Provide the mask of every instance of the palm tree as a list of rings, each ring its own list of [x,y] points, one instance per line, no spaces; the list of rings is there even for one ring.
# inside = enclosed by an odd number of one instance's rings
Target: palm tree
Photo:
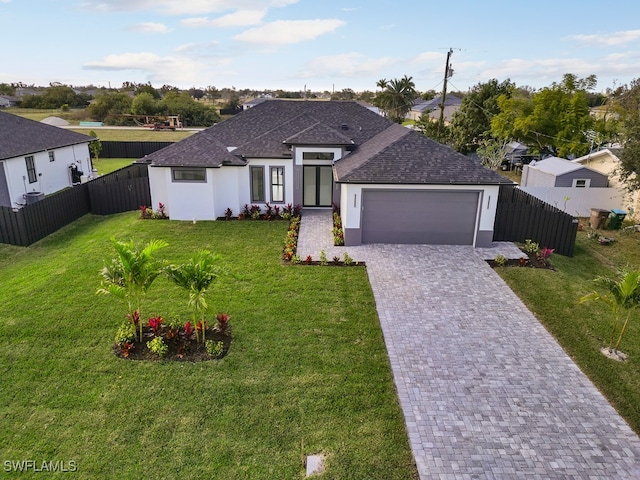
[[[166,273],[172,281],[189,292],[189,297],[188,304],[193,310],[193,321],[197,325],[198,315],[202,329],[202,343],[206,342],[206,334],[205,313],[208,307],[205,297],[205,293],[210,285],[217,277],[219,273],[219,269],[215,264],[221,257],[206,250],[203,250],[198,252],[190,258],[188,262],[178,266],[172,265],[166,268]],[[199,341],[198,329],[196,327],[196,335]]]
[[[604,286],[609,292],[609,294],[602,295],[595,291],[581,298],[580,303],[588,301],[597,300],[602,302],[608,306],[613,316],[612,326],[609,345],[609,350],[617,352],[622,339],[626,331],[628,323],[634,310],[640,305],[640,271],[625,271],[619,273],[616,278],[612,278],[600,277],[596,278],[596,282]],[[614,340],[619,329],[617,340],[614,346]]]
[[[112,237],[111,242],[117,254],[110,264],[104,266],[100,272],[103,278],[101,285],[96,293],[110,294],[123,299],[127,302],[129,317],[133,320],[138,318],[140,340],[142,341],[141,303],[148,290],[153,282],[161,272],[160,264],[153,256],[156,251],[169,245],[163,240],[152,240],[145,246],[141,248],[135,245],[133,240],[126,242],[118,241]]]
[[[405,76],[400,79],[393,79],[388,82],[384,79],[378,81],[377,85],[385,89],[376,96],[376,104],[385,112],[389,119],[397,123],[402,123],[406,115],[411,109],[416,96],[418,95],[412,77]]]

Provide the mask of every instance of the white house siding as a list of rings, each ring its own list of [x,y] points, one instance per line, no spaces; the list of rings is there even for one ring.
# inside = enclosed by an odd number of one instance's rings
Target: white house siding
[[[25,159],[26,155],[5,160],[5,172],[12,206],[18,206],[25,203],[24,194],[31,192],[41,192],[45,194],[53,193],[71,185],[71,178],[69,166],[73,164],[77,165],[79,170],[87,174],[91,174],[91,167],[88,143],[64,147],[53,150],[55,160],[51,162],[47,151],[33,153],[37,182],[29,183]]]
[[[257,202],[251,202],[251,193],[250,189],[251,183],[251,172],[250,167],[260,166],[264,167],[265,202],[273,206],[277,205],[282,207],[289,203],[294,203],[294,187],[295,181],[293,163],[291,159],[274,159],[252,158],[248,162],[249,167],[244,167],[240,168],[241,172],[238,179],[239,183],[240,207],[244,206],[244,204],[252,204]],[[284,167],[284,202],[275,202],[271,201],[271,188],[270,167]],[[262,207],[264,204],[257,204]]]
[[[571,215],[581,217],[589,217],[592,208],[608,210],[617,209],[628,210],[630,206],[624,192],[615,188],[584,188],[562,187],[528,187],[522,186],[522,190]]]
[[[227,208],[231,208],[234,216],[237,216],[241,208],[240,201],[241,196],[240,193],[242,180],[248,169],[245,167],[222,167],[217,169],[212,169],[214,181],[214,212],[216,218],[223,217]]]
[[[153,208],[157,209],[160,203],[164,204],[166,213],[172,219],[171,206],[169,203],[169,193],[168,189],[171,179],[171,169],[166,167],[152,167],[148,167],[150,190]]]
[[[490,185],[484,186],[472,186],[460,185],[456,186],[444,185],[384,185],[376,184],[368,185],[343,183],[341,187],[341,198],[340,209],[343,226],[348,244],[359,244],[361,231],[362,221],[361,215],[362,211],[362,189],[391,190],[435,190],[458,191],[476,191],[480,193],[480,201],[474,241],[474,246],[484,246],[492,241],[499,187]],[[349,241],[349,232],[353,234],[354,241]]]
[[[527,186],[531,185],[539,187],[552,187],[555,185],[556,177],[549,173],[544,172],[534,168],[530,168],[528,164],[523,167],[521,182],[522,186]]]

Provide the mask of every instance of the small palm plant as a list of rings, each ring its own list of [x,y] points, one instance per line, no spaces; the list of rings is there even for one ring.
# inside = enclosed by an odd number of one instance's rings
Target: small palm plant
[[[596,300],[600,301],[609,307],[613,316],[609,345],[609,350],[617,352],[623,337],[626,331],[629,320],[634,312],[640,304],[640,271],[622,271],[614,278],[598,277],[595,281],[606,288],[609,293],[602,295],[596,291],[584,296],[580,299],[580,303]]]
[[[132,239],[128,242],[118,241],[112,237],[111,242],[118,255],[109,264],[104,266],[100,272],[103,278],[101,284],[96,293],[105,294],[111,294],[126,301],[128,309],[128,315],[132,320],[138,318],[139,332],[140,341],[142,341],[142,323],[140,319],[141,303],[149,288],[153,282],[161,272],[160,264],[153,256],[156,251],[169,245],[161,240],[152,240],[143,247],[137,246]]]
[[[201,325],[202,337],[200,337],[198,328],[195,329],[198,342],[206,343],[206,333],[205,314],[208,307],[205,297],[206,291],[219,274],[220,270],[216,263],[221,257],[206,250],[203,250],[198,252],[190,258],[188,262],[177,266],[173,265],[166,268],[166,272],[169,278],[175,283],[189,292],[189,296],[188,305],[192,308],[193,320],[195,325]]]

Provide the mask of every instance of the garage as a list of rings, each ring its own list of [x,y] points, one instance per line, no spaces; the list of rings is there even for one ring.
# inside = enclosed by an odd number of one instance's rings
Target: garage
[[[362,189],[362,243],[434,244],[453,245],[473,245],[476,227],[478,210],[479,192],[444,190],[378,190]]]

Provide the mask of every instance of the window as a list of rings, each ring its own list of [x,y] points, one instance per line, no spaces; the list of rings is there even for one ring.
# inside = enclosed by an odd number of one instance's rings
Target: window
[[[303,160],[333,160],[334,158],[334,153],[332,152],[303,152]]]
[[[35,183],[37,180],[37,176],[35,167],[34,158],[33,156],[26,156],[25,158],[28,177],[29,183]]]
[[[187,182],[202,183],[206,183],[206,168],[173,168],[172,171],[172,178],[174,182]]]
[[[265,202],[265,197],[264,166],[255,166],[250,168],[251,184],[251,202]]]
[[[54,151],[50,151],[48,152],[49,160],[50,162],[54,162],[55,160],[55,158]]]
[[[586,188],[590,186],[590,179],[574,179],[573,182],[573,187],[580,188]]]
[[[271,202],[284,202],[284,167],[271,167],[270,171],[271,177]]]

